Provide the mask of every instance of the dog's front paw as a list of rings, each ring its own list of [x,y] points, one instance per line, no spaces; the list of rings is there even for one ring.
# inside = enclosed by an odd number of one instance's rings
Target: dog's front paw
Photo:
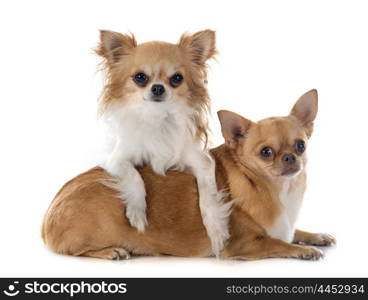
[[[131,225],[131,226],[136,227],[139,232],[144,232],[145,227],[147,224],[146,211],[145,207],[140,207],[132,205],[127,205],[126,210],[126,215]]]
[[[147,224],[146,213],[146,193],[145,188],[143,182],[135,181],[134,180],[130,181],[126,179],[122,180],[118,178],[115,178],[112,186],[111,184],[109,185],[117,191],[118,191],[117,197],[119,197],[125,205],[125,213],[131,225],[136,228],[139,232],[143,232]]]
[[[330,235],[328,234],[321,233],[317,233],[315,234],[311,234],[304,238],[296,242],[300,244],[319,246],[330,246],[336,244],[336,239]]]
[[[203,220],[206,230],[211,242],[212,250],[215,256],[218,257],[220,256],[220,252],[224,249],[226,243],[230,236],[228,225],[228,218],[231,212],[232,202],[228,202],[224,203],[223,198],[227,195],[222,192],[217,192],[214,197],[207,202],[212,204],[202,207],[201,206],[201,211]]]
[[[320,246],[330,246],[336,244],[336,239],[330,235],[329,234],[319,233],[320,234],[315,234],[315,235],[311,240],[311,245]]]
[[[219,257],[220,253],[223,249],[225,246],[225,244],[229,237],[229,233],[227,229],[222,228],[218,228],[216,229],[210,230],[208,233],[210,237],[212,249],[216,257]]]
[[[228,226],[228,222],[226,214],[210,214],[210,216],[206,215],[203,218],[204,223],[209,237],[211,241],[212,250],[216,257],[219,257],[220,253],[224,248],[226,243],[230,236]]]
[[[324,252],[319,249],[315,247],[302,247],[301,251],[297,254],[297,258],[298,258],[306,260],[318,260],[324,258]]]

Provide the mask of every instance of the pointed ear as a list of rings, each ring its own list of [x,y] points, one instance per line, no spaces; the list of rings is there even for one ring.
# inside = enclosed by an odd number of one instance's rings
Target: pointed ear
[[[221,110],[217,112],[221,125],[222,133],[225,140],[226,145],[234,150],[238,145],[240,140],[244,138],[247,132],[252,125],[252,121],[248,120],[237,114],[230,111],[225,110]]]
[[[112,64],[117,62],[125,55],[129,54],[137,45],[135,38],[133,34],[129,35],[119,33],[111,31],[104,30],[100,30],[100,42],[95,52],[106,59],[108,63]]]
[[[298,119],[306,129],[308,137],[310,137],[313,131],[313,123],[316,117],[318,109],[318,94],[316,88],[307,92],[300,97],[292,109],[290,114]]]
[[[178,44],[180,48],[184,49],[191,57],[192,61],[198,65],[203,66],[207,60],[213,57],[217,52],[216,48],[216,44],[215,31],[209,30],[205,30],[196,33],[192,35],[183,34]]]

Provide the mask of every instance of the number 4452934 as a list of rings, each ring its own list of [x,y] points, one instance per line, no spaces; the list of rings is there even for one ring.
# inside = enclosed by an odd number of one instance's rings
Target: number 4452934
[[[342,284],[336,285],[338,284],[333,284],[331,285],[320,285],[317,290],[318,293],[324,294],[355,294],[359,293],[364,294],[364,285],[354,285]]]

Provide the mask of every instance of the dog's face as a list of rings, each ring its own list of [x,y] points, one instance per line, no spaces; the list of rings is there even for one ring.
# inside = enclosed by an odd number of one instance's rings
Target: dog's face
[[[313,131],[313,122],[317,113],[317,94],[316,90],[311,90],[302,96],[294,106],[288,117],[277,117],[265,119],[255,123],[229,111],[221,111],[218,113],[220,120],[224,137],[227,145],[236,152],[240,163],[265,176],[270,177],[293,177],[300,173],[306,165],[307,159],[306,154],[307,142]]]
[[[284,117],[286,118],[271,118],[260,121],[250,130],[242,146],[241,153],[241,158],[252,164],[255,169],[264,171],[269,176],[275,177],[282,176],[292,176],[298,174],[306,164],[306,159],[307,135],[298,121],[292,118]]]
[[[135,37],[110,31],[101,31],[101,41],[97,53],[105,58],[108,82],[105,88],[105,96],[102,104],[105,105],[113,101],[118,101],[124,105],[138,103],[142,105],[153,103],[158,106],[170,103],[186,101],[190,106],[194,107],[206,105],[208,100],[205,83],[206,77],[206,67],[205,62],[215,54],[215,35],[213,31],[205,30],[192,35],[183,35],[178,44],[154,41],[137,45]]]
[[[152,42],[143,44],[137,47],[133,53],[130,61],[124,67],[126,72],[129,74],[123,88],[127,91],[126,98],[132,101],[152,101],[158,103],[182,101],[186,101],[189,95],[188,81],[191,73],[186,72],[185,63],[185,54],[175,45],[159,42]]]

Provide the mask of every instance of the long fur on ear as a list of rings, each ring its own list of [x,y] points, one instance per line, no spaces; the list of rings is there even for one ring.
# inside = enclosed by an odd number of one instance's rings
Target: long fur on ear
[[[203,141],[206,148],[208,145],[208,134],[210,131],[208,127],[208,122],[206,114],[210,112],[210,101],[207,89],[203,83],[207,83],[207,68],[206,61],[211,58],[217,53],[215,44],[216,44],[215,32],[211,30],[203,30],[205,31],[200,31],[192,35],[185,33],[182,35],[177,45],[183,52],[188,59],[188,69],[191,80],[187,82],[192,92],[193,99],[197,99],[194,104],[199,112],[199,114],[195,116],[196,123],[199,124],[198,128],[199,136]]]
[[[290,115],[295,117],[299,120],[306,130],[308,137],[310,137],[313,131],[313,123],[316,117],[318,109],[318,94],[316,89],[312,89],[301,96],[295,104],[290,113]]]
[[[122,64],[126,61],[125,57],[131,54],[137,45],[137,43],[133,34],[128,35],[106,30],[100,30],[100,42],[94,52],[103,58],[103,59],[99,65],[99,69],[104,72],[106,82],[100,97],[99,114],[103,115],[112,99],[122,98],[123,89],[121,89],[122,83],[127,75],[122,72]]]
[[[221,128],[224,139],[227,146],[233,149],[235,149],[239,143],[240,139],[244,138],[246,133],[249,129],[252,124],[252,121],[248,120],[237,114],[233,112],[225,110],[221,110],[217,112],[221,124]]]
[[[200,31],[192,35],[186,33],[181,36],[178,46],[188,52],[190,56],[192,61],[196,64],[200,66],[204,66],[206,61],[211,58],[215,56],[217,52],[216,47],[216,36],[214,31],[208,29],[203,31]]]
[[[100,30],[100,42],[95,52],[99,55],[105,58],[109,64],[113,64],[117,62],[125,55],[129,54],[137,45],[136,39],[133,34],[128,35],[106,30]]]

